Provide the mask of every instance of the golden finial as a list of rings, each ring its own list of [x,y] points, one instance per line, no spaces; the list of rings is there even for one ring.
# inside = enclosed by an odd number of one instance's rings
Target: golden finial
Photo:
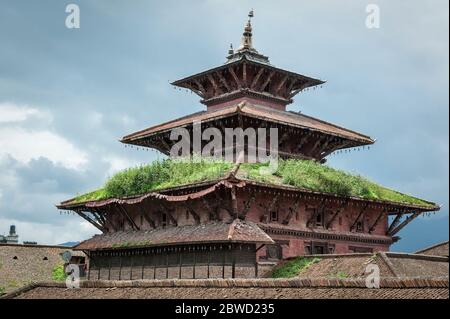
[[[254,16],[254,11],[253,9],[249,12],[248,16],[249,18],[246,24],[243,35],[240,48],[239,49],[239,50],[248,49],[252,49],[252,29],[251,20]]]

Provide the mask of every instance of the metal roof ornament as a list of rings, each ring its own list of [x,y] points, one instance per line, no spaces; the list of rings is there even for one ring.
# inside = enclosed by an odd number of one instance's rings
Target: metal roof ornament
[[[239,51],[249,49],[253,49],[252,38],[252,29],[251,20],[254,16],[254,12],[255,11],[251,10],[248,15],[249,18],[245,26],[243,36],[241,41],[241,45],[239,49]]]

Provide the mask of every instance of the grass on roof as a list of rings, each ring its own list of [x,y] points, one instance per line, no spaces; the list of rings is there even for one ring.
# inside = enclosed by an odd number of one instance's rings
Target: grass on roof
[[[297,277],[301,273],[307,269],[312,265],[319,262],[322,259],[318,258],[298,257],[294,259],[286,262],[277,267],[272,271],[271,276],[273,278],[290,278]]]
[[[89,201],[111,198],[119,198],[147,193],[148,192],[160,190],[192,183],[204,182],[223,178],[233,167],[232,163],[219,160],[196,160],[192,161],[167,159],[162,161],[157,161],[150,164],[134,168],[127,169],[116,174],[107,180],[103,188],[80,196],[76,197],[73,203],[79,203]]]
[[[389,201],[406,204],[412,204],[430,207],[434,207],[434,204],[381,186],[361,176],[347,173],[313,161],[299,160],[280,160],[277,171],[273,174],[262,174],[260,168],[268,164],[254,164],[246,163],[241,165],[238,176],[244,178],[260,182],[279,185],[287,185],[318,192],[330,193],[342,196],[351,196],[371,200]],[[188,184],[220,179],[226,176],[235,164],[219,160],[203,160],[185,161],[168,159],[142,166],[125,170],[118,173],[110,178],[101,189],[77,197],[72,203],[79,203],[89,201],[130,196]]]
[[[399,203],[420,205],[434,208],[435,204],[422,200],[412,196],[400,193],[377,184],[359,175],[352,174],[323,165],[313,161],[301,160],[281,160],[277,170],[273,175],[264,175],[260,173],[260,167],[268,164],[242,164],[241,168],[245,175],[243,176],[251,180],[267,183],[293,186],[298,188],[325,193],[330,193],[342,196],[351,196],[369,200],[390,201]]]

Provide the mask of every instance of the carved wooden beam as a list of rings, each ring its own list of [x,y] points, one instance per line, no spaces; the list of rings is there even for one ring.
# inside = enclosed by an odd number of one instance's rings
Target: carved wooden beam
[[[232,67],[230,67],[232,66],[228,67],[228,69],[230,73],[235,81],[237,85],[237,86],[239,89],[243,87],[242,86],[241,81],[240,81]]]
[[[350,226],[350,231],[353,231],[356,226],[358,222],[361,218],[367,209],[368,205],[367,203],[361,210],[354,222],[353,221],[351,228]]]
[[[389,236],[393,236],[395,235],[406,226],[415,219],[423,213],[420,211],[418,211],[412,214],[408,217],[398,226],[394,229],[389,232],[388,234]]]
[[[279,141],[279,145],[281,145],[286,141],[288,140],[290,136],[288,132],[285,132],[282,136]]]
[[[122,205],[116,205],[123,215],[124,215],[131,225],[133,229],[137,230],[141,230],[140,229],[134,221],[130,216],[126,210]]]
[[[324,138],[325,140],[323,144],[320,144],[320,148],[316,151],[318,152],[314,152],[313,157],[319,157],[324,151],[333,140],[335,138],[329,136]]]
[[[178,223],[176,219],[172,214],[174,211],[175,213],[175,209],[171,209],[166,206],[166,205],[161,202],[160,205],[159,203],[161,209],[169,218],[171,223],[176,226],[178,225]]]
[[[141,211],[141,214],[143,217],[152,228],[156,228],[156,224],[154,220],[148,215],[150,214],[148,214],[143,211]]]
[[[216,72],[216,74],[221,82],[226,88],[230,93],[232,90],[225,78],[220,72]]]
[[[157,139],[161,145],[162,145],[163,149],[168,149],[166,150],[170,151],[171,147],[165,140],[163,136],[158,136]]]
[[[336,143],[335,141],[334,145],[333,145],[327,150],[321,153],[320,155],[322,158],[326,157],[332,153],[340,148],[341,144],[342,143]]]
[[[334,221],[343,210],[348,204],[347,200],[346,202],[341,205],[332,216],[326,225],[326,229],[329,229]]]
[[[204,196],[203,198],[202,196],[201,200],[203,205],[207,210],[209,213],[211,217],[212,215],[212,220],[218,220],[218,217],[217,210],[213,209],[209,203]]]
[[[234,185],[231,189],[231,204],[233,216],[234,218],[238,218],[238,206],[236,192],[236,188]]]
[[[278,194],[274,196],[269,206],[268,205],[268,209],[265,210],[263,215],[261,219],[262,219],[262,222],[267,223],[269,219],[270,215],[269,215],[275,208],[278,202],[279,198],[280,195]]]
[[[200,224],[200,217],[195,211],[192,207],[189,202],[186,202],[185,205],[188,211],[193,217],[196,223],[196,224]]]
[[[98,223],[103,227],[106,228],[106,221],[102,213],[97,208],[93,208],[91,212],[91,213],[95,218]]]
[[[291,98],[298,94],[300,92],[308,86],[308,82],[306,82],[298,88],[296,90],[292,91],[292,87],[289,93],[289,98]]]
[[[256,199],[256,191],[253,191],[250,196],[249,200],[246,203],[243,210],[240,215],[241,215],[240,217],[241,219],[245,219],[247,214],[253,205]]]
[[[288,79],[289,78],[288,75],[285,75],[277,87],[274,93],[276,94],[274,95],[279,95],[279,92],[283,87],[286,83],[286,82]]]
[[[288,225],[294,214],[295,213],[297,212],[300,204],[301,198],[301,196],[298,196],[295,201],[292,208],[291,206],[289,209],[289,212],[285,218],[284,219],[282,223],[282,224],[287,225]]]
[[[104,232],[107,230],[101,225],[95,221],[82,211],[80,210],[78,210],[76,211],[78,215],[87,221],[95,227],[101,231]]]
[[[295,78],[291,78],[291,80],[288,86],[287,87],[287,93],[290,94],[290,93],[293,89],[293,88],[295,85],[297,81]]]
[[[249,86],[247,84],[247,63],[243,63],[243,79],[244,85],[245,87]]]
[[[226,210],[230,215],[232,218],[231,208],[229,204],[229,201],[224,200],[217,191],[213,193],[216,198],[217,202],[217,206],[221,208],[222,209]]]
[[[310,137],[308,134],[304,134],[306,135],[302,136],[300,140],[298,146],[297,144],[297,149],[299,150],[309,141]]]
[[[400,220],[404,214],[404,212],[399,212],[399,213],[393,221],[389,227],[387,233],[386,233],[387,235],[397,226],[400,221]]]
[[[210,73],[209,75],[208,73],[207,77],[210,82],[212,85],[216,94],[220,94],[218,85]]]
[[[272,71],[266,79],[265,81],[260,88],[260,91],[264,91],[267,86],[270,82],[272,78],[275,73],[275,71]]]
[[[309,153],[312,157],[315,151],[323,141],[323,138],[319,138],[314,144],[310,150]]]
[[[264,68],[261,67],[260,69],[254,78],[251,84],[250,89],[254,90],[256,86],[259,80],[259,79],[263,73],[264,72]]]
[[[324,201],[325,203],[325,199],[324,198],[321,202],[321,203],[318,208],[307,208],[304,210],[313,210],[313,213],[309,220],[307,222],[307,227],[311,227],[310,226],[314,221],[316,218],[318,214],[323,212],[325,208]]]
[[[375,229],[381,219],[385,214],[386,213],[386,209],[384,209],[377,217],[375,221],[369,229],[369,233],[372,233]]]
[[[197,86],[199,91],[202,93],[203,97],[206,97],[207,93],[207,91],[204,87],[200,82],[201,81],[195,80],[194,81],[194,82]]]

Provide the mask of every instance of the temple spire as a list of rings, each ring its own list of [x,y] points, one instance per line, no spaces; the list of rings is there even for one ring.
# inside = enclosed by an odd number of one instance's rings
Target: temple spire
[[[254,12],[255,11],[251,10],[248,15],[249,18],[245,26],[243,36],[241,41],[241,45],[238,51],[247,50],[254,50],[252,40],[252,29],[251,20],[254,16]]]

